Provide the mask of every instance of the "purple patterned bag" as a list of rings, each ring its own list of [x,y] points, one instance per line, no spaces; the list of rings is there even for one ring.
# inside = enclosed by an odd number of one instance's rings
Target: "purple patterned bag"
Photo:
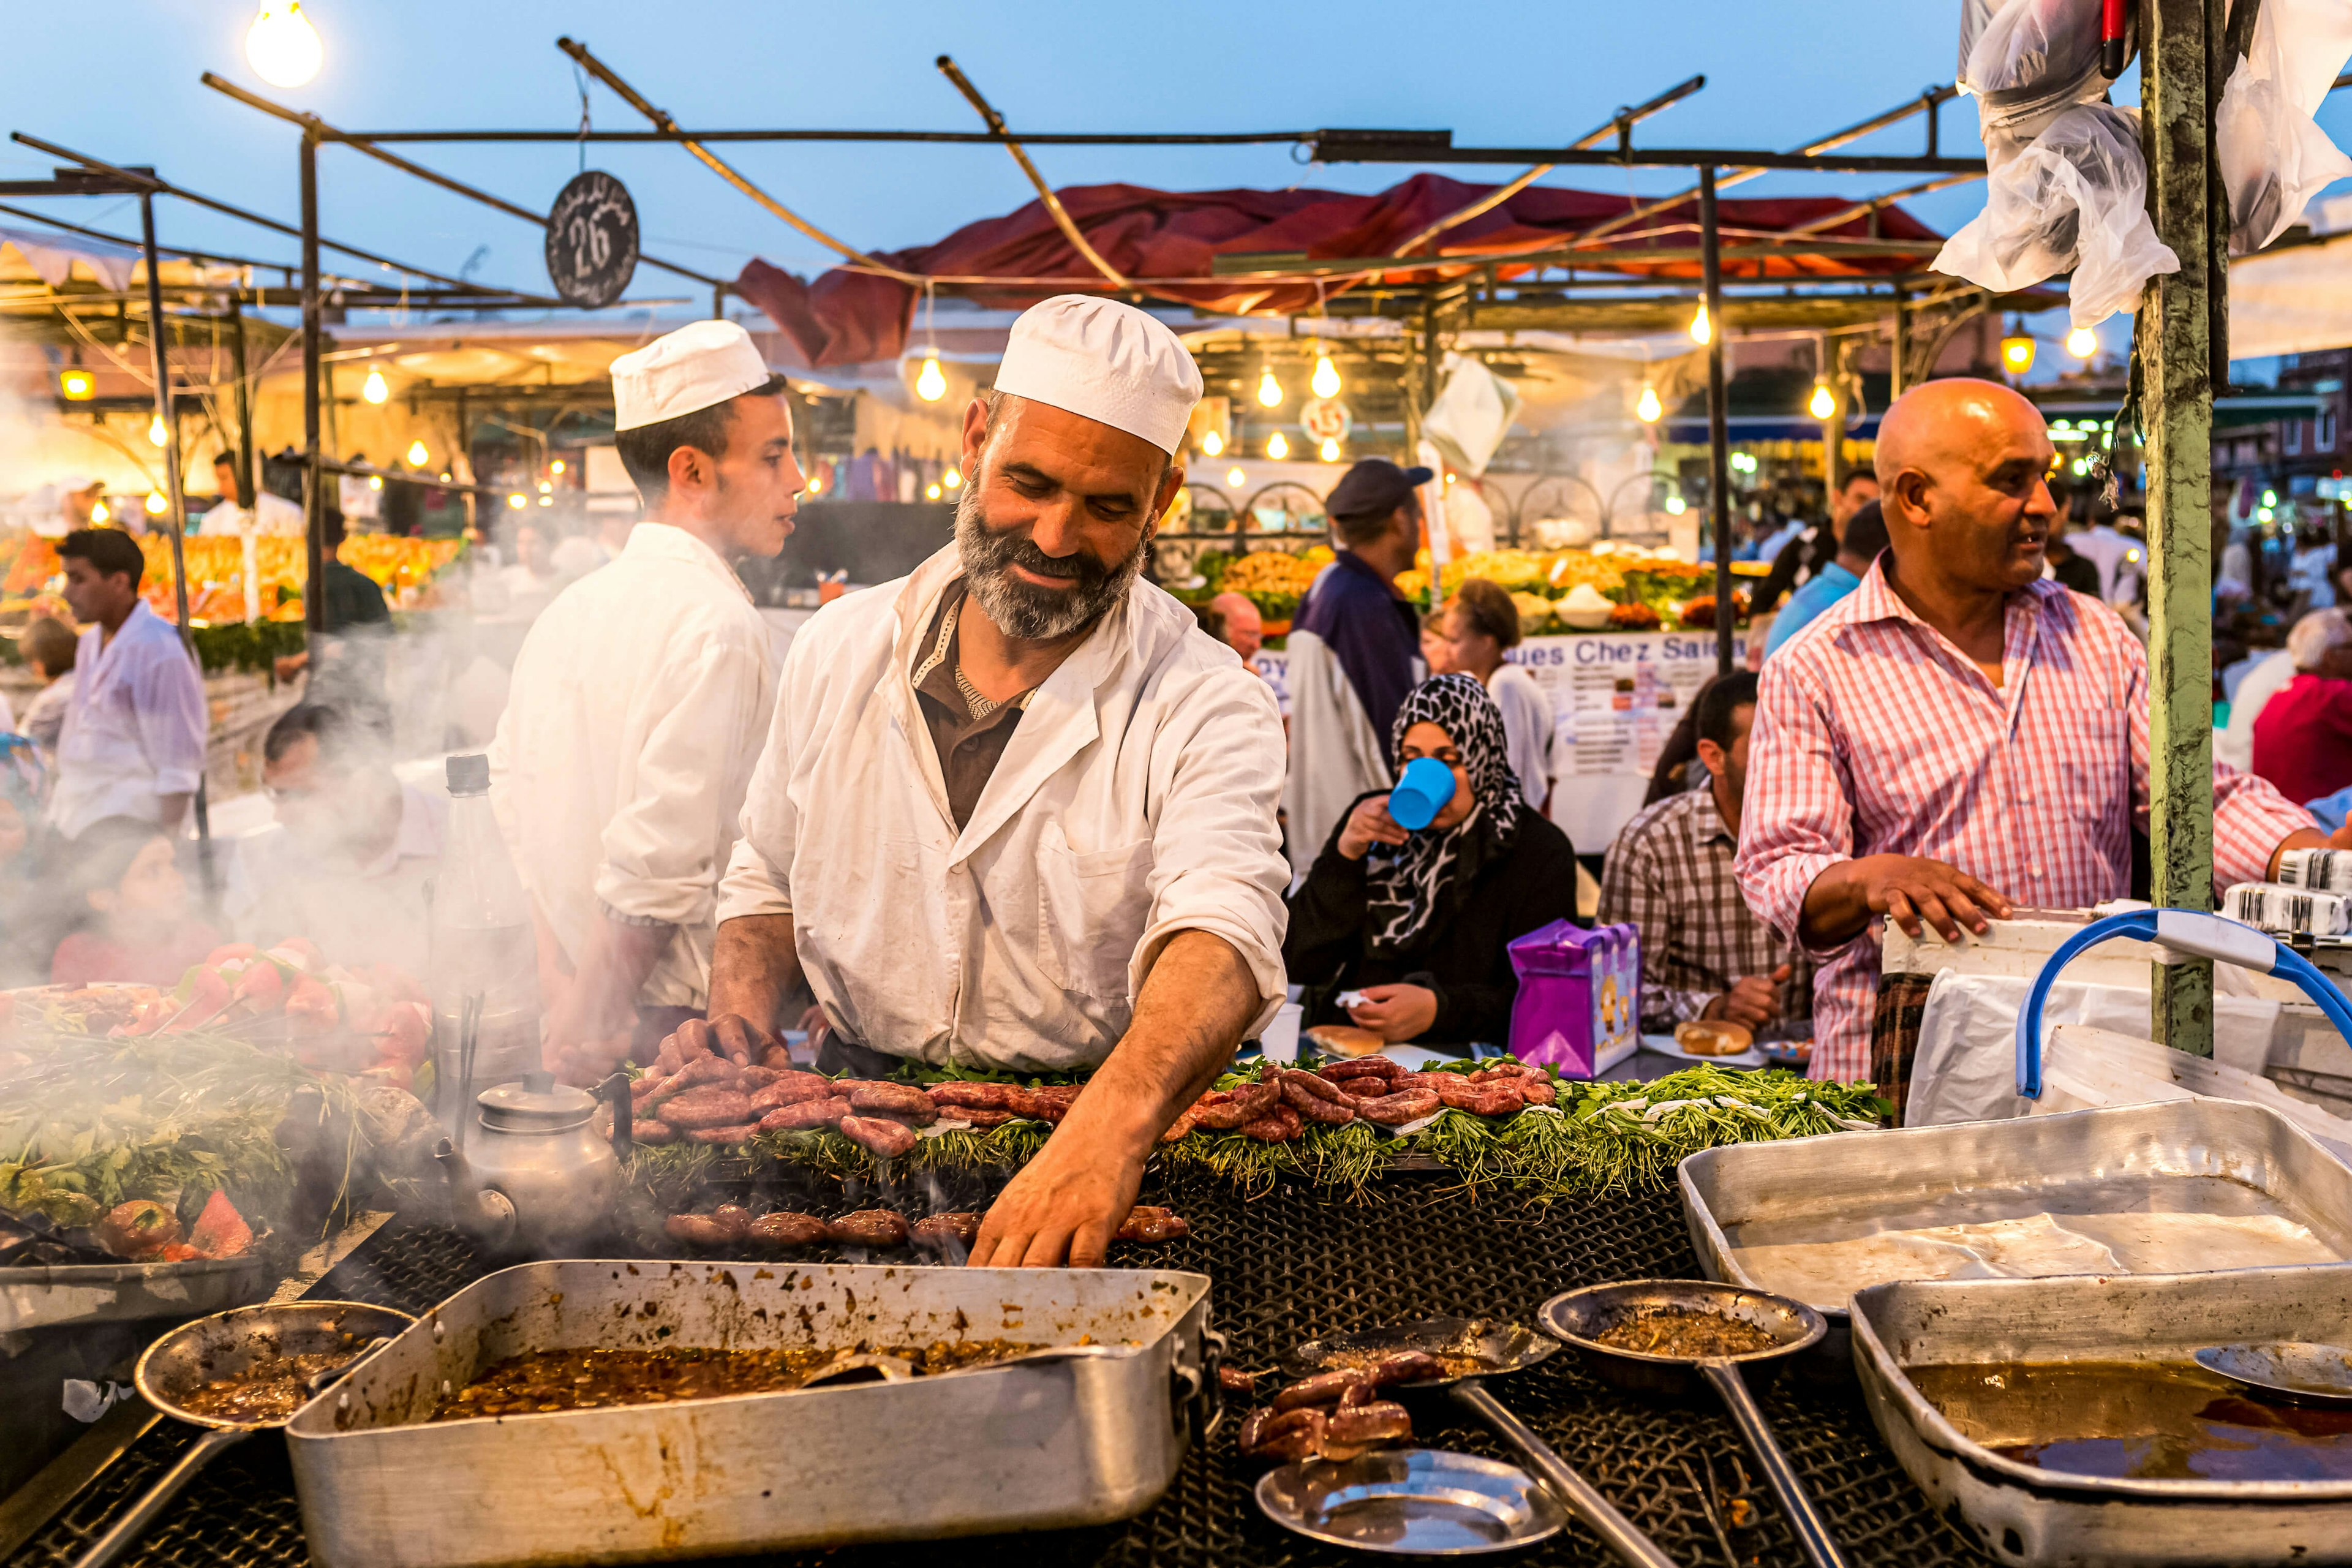
[[[1637,1032],[1641,967],[1638,928],[1626,923],[1585,930],[1561,919],[1509,942],[1507,947],[1519,984],[1511,1016],[1509,1050],[1521,1062],[1555,1068],[1562,1077],[1590,1079],[1601,1052],[1614,1043],[1634,1039]]]

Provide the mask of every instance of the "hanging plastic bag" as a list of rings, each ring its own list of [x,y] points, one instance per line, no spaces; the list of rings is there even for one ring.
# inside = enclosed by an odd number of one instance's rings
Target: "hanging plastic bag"
[[[2308,200],[2328,183],[2352,174],[2352,163],[2312,118],[2352,50],[2352,6],[2342,0],[2262,0],[2246,58],[2238,61],[2226,84],[2216,115],[2217,158],[2230,199],[2232,254],[2247,255],[2273,242],[2301,217]]]
[[[2062,110],[2042,132],[1988,174],[1986,209],[1947,240],[1933,267],[1999,293],[2023,289],[2071,269],[2070,318],[2074,326],[2092,327],[2116,311],[2131,310],[2149,277],[2179,271],[2179,259],[2156,236],[2146,212],[2147,174],[2137,141],[2137,111],[2104,104],[2077,104]]]
[[[2097,0],[1963,0],[1958,84],[1979,100],[1981,129],[1990,154],[1998,143],[2004,153],[2020,150],[2069,106],[2101,100],[2107,83],[2099,69],[2101,7]]]
[[[1447,379],[1423,420],[1422,436],[1437,447],[1448,468],[1474,478],[1483,473],[1516,417],[1521,400],[1516,387],[1473,358],[1449,353],[1443,363]]]

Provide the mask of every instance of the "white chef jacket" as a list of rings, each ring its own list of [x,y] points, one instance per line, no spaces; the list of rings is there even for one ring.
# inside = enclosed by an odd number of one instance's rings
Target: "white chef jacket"
[[[307,527],[302,507],[270,491],[258,494],[256,507],[251,510],[233,500],[224,500],[203,514],[197,531],[208,536],[253,534],[257,537],[304,538]]]
[[[241,940],[267,948],[293,934],[310,938],[331,962],[354,965],[381,961],[419,978],[428,977],[428,882],[440,866],[450,798],[404,784],[399,790],[400,818],[391,843],[371,861],[360,864],[345,854],[315,855],[278,823],[235,842],[222,905]]]
[[[1535,678],[1521,667],[1507,662],[1498,666],[1488,682],[1488,690],[1502,715],[1507,758],[1529,806],[1540,809],[1549,793],[1556,722],[1551,704]]]
[[[822,609],[795,635],[720,900],[720,919],[790,913],[804,974],[832,1026],[847,1038],[897,1056],[1033,1071],[1099,1065],[1129,1029],[1136,993],[1164,944],[1180,931],[1202,930],[1227,941],[1247,963],[1267,1019],[1284,997],[1285,867],[1274,816],[1284,773],[1283,730],[1271,690],[1162,590],[1139,582],[1034,693],[963,830],[953,824],[940,766],[911,681],[919,639],[962,563],[951,545],[901,581],[848,595]]]
[[[775,694],[774,644],[745,587],[714,550],[678,527],[641,523],[616,561],[559,594],[526,635],[490,753],[492,804],[522,883],[567,957],[577,964],[598,920],[671,926],[676,933],[637,996],[643,1006],[706,1006],[718,884],[728,864],[749,780]]]
[[[98,820],[115,816],[160,822],[162,796],[195,792],[205,765],[208,715],[201,674],[173,624],[160,618],[142,601],[136,603],[109,644],[97,625],[83,631],[77,649],[74,686],[58,741],[58,778],[50,806],[51,822],[64,837],[75,837]]]

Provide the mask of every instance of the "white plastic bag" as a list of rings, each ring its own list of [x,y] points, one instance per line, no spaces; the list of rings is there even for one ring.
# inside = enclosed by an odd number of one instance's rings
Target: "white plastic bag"
[[[2067,106],[2099,100],[2107,85],[2100,71],[2100,6],[2097,0],[1963,0],[1958,84],[1979,100],[1980,124],[1989,150],[2000,142],[2004,152],[2023,147]]]
[[[2077,104],[2063,110],[2024,147],[1991,165],[1985,209],[1948,240],[1933,267],[1999,293],[2024,289],[2071,268],[2070,317],[2074,326],[2092,327],[2118,310],[2131,310],[2150,276],[2179,271],[2179,259],[2156,236],[2146,211],[2146,171],[2137,139],[2137,111],[2104,104]]]
[[[1445,383],[1423,420],[1423,438],[1435,444],[1450,469],[1474,478],[1482,474],[1510,427],[1520,405],[1520,395],[1507,380],[1496,375],[1475,359],[1450,353],[1444,361]]]
[[[2225,87],[2216,117],[2217,156],[2231,203],[2232,254],[2247,255],[2273,242],[2301,217],[2309,199],[2328,183],[2352,174],[2352,163],[2313,120],[2347,58],[2352,56],[2352,5],[2344,0],[2262,0],[2246,58],[2238,62]]]

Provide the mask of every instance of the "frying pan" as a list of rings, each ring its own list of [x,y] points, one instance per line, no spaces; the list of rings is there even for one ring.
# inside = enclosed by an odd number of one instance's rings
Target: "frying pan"
[[[414,1321],[407,1314],[365,1304],[332,1301],[295,1301],[237,1309],[187,1322],[153,1342],[142,1355],[133,1373],[136,1389],[156,1409],[184,1422],[209,1428],[78,1561],[74,1568],[106,1568],[123,1553],[197,1473],[226,1449],[257,1432],[283,1426],[285,1419],[243,1422],[192,1412],[181,1402],[206,1384],[239,1373],[263,1356],[293,1356],[347,1351],[350,1357],[341,1366],[309,1380],[313,1396],[373,1348]]]
[[[1328,1337],[1300,1345],[1285,1361],[1286,1370],[1297,1376],[1328,1370],[1328,1358],[1339,1352],[1370,1352],[1378,1356],[1415,1350],[1442,1357],[1467,1357],[1479,1364],[1477,1373],[1402,1386],[1405,1390],[1443,1392],[1512,1447],[1549,1490],[1623,1561],[1639,1568],[1677,1568],[1664,1552],[1484,1386],[1486,1377],[1504,1375],[1538,1364],[1559,1349],[1559,1342],[1520,1323],[1442,1317]]]
[[[1846,1558],[1779,1446],[1742,1373],[1743,1366],[1768,1364],[1817,1344],[1827,1333],[1827,1322],[1816,1310],[1787,1298],[1714,1281],[1647,1280],[1600,1285],[1562,1294],[1546,1302],[1538,1314],[1547,1331],[1577,1349],[1590,1369],[1606,1383],[1637,1392],[1680,1395],[1705,1383],[1724,1401],[1766,1476],[1807,1557],[1815,1568],[1846,1568]],[[1714,1313],[1761,1329],[1776,1341],[1769,1348],[1732,1356],[1697,1357],[1630,1352],[1598,1342],[1598,1337],[1628,1317],[1663,1309]]]

